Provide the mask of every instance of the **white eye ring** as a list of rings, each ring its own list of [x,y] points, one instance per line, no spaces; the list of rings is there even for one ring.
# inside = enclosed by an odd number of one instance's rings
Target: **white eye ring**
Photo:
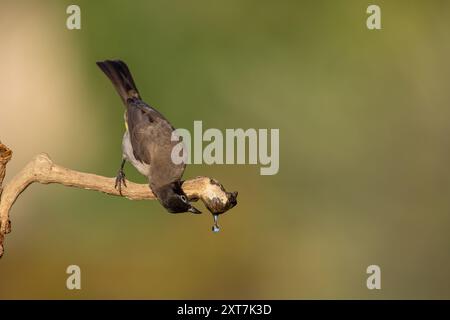
[[[187,201],[187,200],[186,196],[182,195],[180,197],[182,201],[186,203]]]

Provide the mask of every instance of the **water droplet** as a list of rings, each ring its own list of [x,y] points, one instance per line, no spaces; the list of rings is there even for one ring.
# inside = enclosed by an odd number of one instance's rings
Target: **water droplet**
[[[218,225],[218,215],[216,214],[213,215],[214,219],[214,224],[212,228],[212,231],[216,233],[220,231],[220,229]]]

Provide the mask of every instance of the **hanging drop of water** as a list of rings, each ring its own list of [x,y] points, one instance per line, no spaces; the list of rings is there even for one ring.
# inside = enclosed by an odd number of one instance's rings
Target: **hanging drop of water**
[[[212,231],[216,233],[220,231],[220,229],[218,225],[218,215],[216,214],[213,215],[214,219],[214,224],[212,228]]]

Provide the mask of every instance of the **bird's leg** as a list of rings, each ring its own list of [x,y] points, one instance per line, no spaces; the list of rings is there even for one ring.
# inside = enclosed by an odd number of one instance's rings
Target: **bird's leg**
[[[122,195],[122,184],[126,187],[127,187],[126,182],[125,175],[124,171],[123,171],[126,160],[124,158],[121,163],[121,165],[116,177],[115,184],[115,188],[119,190],[119,194]]]

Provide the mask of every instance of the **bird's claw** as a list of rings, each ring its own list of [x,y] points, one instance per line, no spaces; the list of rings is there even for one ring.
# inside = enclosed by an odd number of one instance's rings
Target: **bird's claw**
[[[122,196],[122,184],[126,187],[127,187],[126,182],[125,175],[123,171],[124,170],[119,170],[119,171],[116,177],[115,184],[115,189],[117,189],[118,190],[120,195]]]

